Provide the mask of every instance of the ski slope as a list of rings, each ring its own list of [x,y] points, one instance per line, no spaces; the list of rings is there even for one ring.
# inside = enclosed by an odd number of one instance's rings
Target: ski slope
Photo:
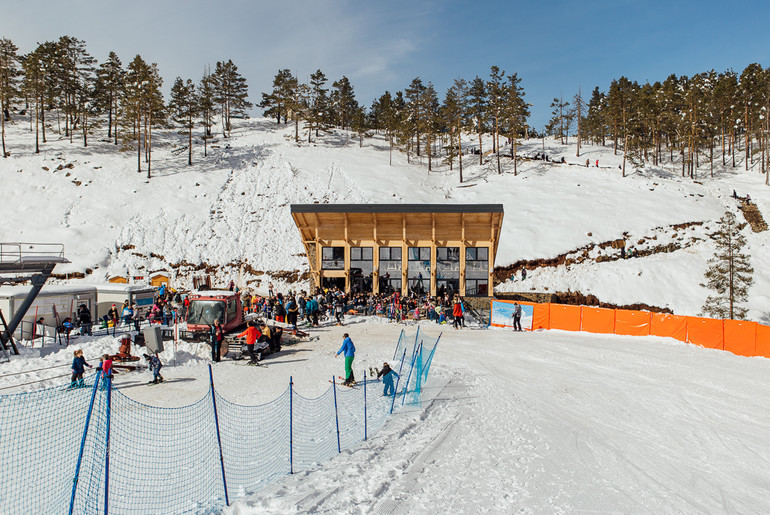
[[[770,360],[699,348],[670,339],[545,331],[517,333],[474,326],[459,331],[429,322],[419,322],[421,332],[440,339],[423,405],[392,416],[378,434],[306,472],[283,477],[261,490],[235,499],[226,513],[563,513],[586,512],[656,513],[767,513],[770,509],[770,443],[766,436],[770,430]],[[251,367],[229,361],[212,364],[217,393],[243,406],[268,402],[284,392],[291,376],[296,393],[310,399],[328,390],[330,377],[341,374],[344,362],[335,356],[345,331],[350,333],[358,350],[354,368],[357,374],[391,360],[402,325],[388,323],[378,318],[348,317],[345,328],[327,325],[313,331],[319,340],[285,346],[282,352],[265,360],[266,367]],[[145,371],[116,374],[115,386],[132,399],[154,406],[183,407],[205,396],[208,389],[208,348],[204,345],[181,342],[175,352],[170,344],[163,355],[165,384],[148,385],[151,374]],[[45,366],[70,363],[73,349],[82,348],[87,357],[117,349],[117,338],[79,338],[68,348],[25,349],[24,355],[3,366],[2,372],[27,371],[21,375],[0,377],[3,393],[31,390],[64,382]],[[40,384],[8,388],[38,379]]]
[[[200,144],[194,145],[193,166],[187,166],[186,156],[172,152],[187,141],[170,129],[153,135],[153,178],[146,179],[146,162],[138,174],[135,150],[122,151],[95,136],[87,148],[51,133],[40,154],[34,154],[34,139],[22,118],[7,127],[10,157],[0,161],[6,193],[14,202],[4,213],[0,241],[48,241],[64,243],[70,265],[57,267],[56,273],[89,273],[84,281],[102,282],[111,275],[143,276],[160,268],[174,272],[177,284],[190,286],[192,273],[209,273],[219,285],[234,279],[240,286],[266,293],[268,281],[281,290],[299,286],[284,279],[308,270],[303,245],[289,213],[291,203],[502,203],[506,212],[495,266],[505,266],[521,260],[549,259],[592,246],[591,259],[585,263],[529,270],[528,284],[511,281],[497,285],[497,291],[577,292],[596,295],[601,301],[622,305],[639,303],[668,308],[678,315],[698,315],[709,292],[699,285],[715,247],[709,237],[725,210],[737,211],[738,202],[731,198],[734,188],[742,197],[749,193],[766,219],[770,219],[770,192],[756,166],[746,172],[740,155],[735,169],[716,158],[713,178],[704,160],[695,181],[682,177],[678,162],[638,168],[627,162],[627,177],[621,177],[622,154],[615,155],[611,147],[584,145],[578,159],[574,144],[564,145],[550,139],[521,141],[518,154],[528,157],[545,150],[554,161],[566,157],[567,164],[522,159],[515,177],[511,160],[502,156],[503,174],[498,174],[493,154],[481,165],[476,155],[464,155],[464,182],[460,185],[458,169],[434,159],[434,171],[428,172],[426,156],[410,159],[396,150],[389,165],[388,145],[382,134],[365,139],[362,146],[345,131],[331,130],[310,142],[294,142],[294,128],[267,119],[237,120],[231,139],[215,138],[205,159]],[[747,226],[743,230],[755,272],[749,295],[749,319],[770,322],[770,257],[764,250],[770,243],[770,231],[755,234]],[[611,254],[594,246],[626,236],[627,243],[643,249],[675,243],[680,249],[629,261],[596,261]],[[465,134],[465,149],[477,147],[477,138]],[[675,228],[680,224],[694,224],[683,230]]]

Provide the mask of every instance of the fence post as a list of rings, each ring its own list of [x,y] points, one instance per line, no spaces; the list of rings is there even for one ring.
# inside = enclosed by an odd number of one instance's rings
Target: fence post
[[[417,351],[416,348],[412,358],[410,369],[408,376],[407,382],[405,386],[405,390],[404,395],[402,398],[402,406],[404,405],[405,399],[408,392],[408,388],[416,360],[417,356]]]
[[[337,397],[336,392],[336,383],[334,375],[332,379],[333,386],[334,400],[335,418],[337,438],[338,449],[338,453],[341,453],[339,424],[338,415]]]
[[[366,386],[367,382],[366,375],[366,369],[364,369],[363,396],[364,394],[364,440],[367,440],[367,401]]]
[[[104,499],[104,514],[108,515],[109,497],[109,483],[110,461],[110,436],[111,414],[111,391],[112,389],[111,378],[106,377],[107,387],[106,410],[106,431],[105,454],[105,476]]]
[[[227,486],[222,447],[216,400],[213,378],[212,368],[210,364],[208,365],[210,378],[210,391],[212,398],[217,438],[219,451],[221,469],[226,505],[229,506],[229,499]]]
[[[402,329],[400,333],[399,340],[398,338],[397,346],[394,352],[394,355],[392,359],[395,360],[396,358],[397,353],[400,347],[401,342],[403,337],[404,337],[404,329]]]
[[[293,474],[293,378],[291,375],[290,378],[290,429],[289,433],[290,441],[290,474]]]
[[[394,388],[393,398],[390,411],[390,414],[394,413],[393,412],[395,400],[396,397],[398,392],[398,386],[400,381],[401,373],[403,368],[404,360],[405,360],[406,348],[402,356],[401,364],[399,370],[398,377],[396,381],[395,390]]]
[[[82,461],[86,439],[95,398],[99,386],[102,370],[100,369],[97,371],[85,423],[78,456],[73,484],[69,509],[69,514],[72,515],[74,508],[74,504]]]

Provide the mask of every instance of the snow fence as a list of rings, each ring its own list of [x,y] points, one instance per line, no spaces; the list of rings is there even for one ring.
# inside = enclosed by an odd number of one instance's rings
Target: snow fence
[[[381,383],[366,379],[353,388],[333,384],[319,398],[305,398],[294,392],[291,379],[284,394],[266,404],[246,407],[227,400],[216,392],[212,374],[209,392],[195,403],[179,408],[154,407],[133,400],[111,387],[111,380],[98,371],[77,388],[63,386],[35,392],[0,396],[0,462],[5,478],[0,487],[0,513],[208,513],[217,511],[283,475],[307,470],[364,440],[384,425],[389,414],[405,405],[419,405],[438,340],[418,333],[410,337],[402,332],[395,352],[402,354],[393,361],[392,368],[399,371],[394,393],[384,397]]]

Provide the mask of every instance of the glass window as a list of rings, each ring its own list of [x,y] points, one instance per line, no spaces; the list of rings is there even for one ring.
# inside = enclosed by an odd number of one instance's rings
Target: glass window
[[[489,250],[487,247],[468,247],[466,250],[466,264],[465,268],[466,284],[466,295],[471,296],[485,296],[489,295],[489,260],[488,262]]]
[[[418,294],[423,294],[428,292],[430,288],[431,274],[431,249],[428,247],[414,247],[408,249],[408,256],[409,256],[407,273],[409,282],[408,285],[411,291]]]
[[[351,255],[350,267],[351,277],[351,290],[356,293],[361,292],[372,292],[373,264],[373,247],[353,247],[350,249]]]
[[[345,262],[344,254],[345,248],[343,247],[322,247],[322,269],[329,270],[343,270]]]

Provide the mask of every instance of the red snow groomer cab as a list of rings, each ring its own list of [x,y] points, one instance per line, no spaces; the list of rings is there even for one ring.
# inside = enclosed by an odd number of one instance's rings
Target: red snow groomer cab
[[[195,291],[188,296],[190,301],[187,314],[187,331],[194,333],[208,333],[215,321],[219,321],[225,333],[237,329],[245,323],[241,301],[239,294],[231,291],[212,291]]]

